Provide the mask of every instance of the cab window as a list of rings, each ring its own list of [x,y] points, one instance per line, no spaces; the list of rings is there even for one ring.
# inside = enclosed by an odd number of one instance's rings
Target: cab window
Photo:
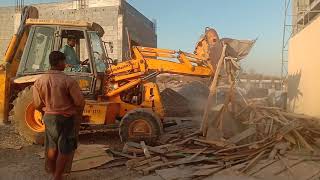
[[[34,32],[28,43],[30,43],[29,50],[26,48],[24,56],[26,59],[24,66],[22,70],[25,73],[31,73],[42,72],[46,71],[50,68],[49,59],[49,55],[52,50],[53,46],[54,36],[55,29],[50,27],[35,27]]]
[[[102,73],[105,72],[106,68],[105,61],[105,57],[106,57],[104,53],[105,53],[101,40],[101,39],[97,33],[95,32],[88,32],[88,34],[90,41],[90,46],[92,50],[92,56],[94,61],[92,62],[95,62],[95,66],[98,73]]]

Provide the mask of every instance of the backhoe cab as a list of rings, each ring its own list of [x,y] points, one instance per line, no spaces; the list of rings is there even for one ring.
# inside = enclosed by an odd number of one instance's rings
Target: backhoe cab
[[[72,35],[76,39],[75,50],[77,57],[80,61],[78,66],[66,68],[65,73],[77,80],[82,91],[86,99],[86,104],[82,117],[82,127],[94,127],[102,130],[119,129],[120,136],[123,141],[132,140],[141,140],[152,141],[158,137],[162,131],[162,122],[164,114],[161,102],[159,89],[156,84],[147,81],[149,76],[141,79],[143,75],[150,74],[147,70],[145,73],[140,72],[138,76],[135,69],[128,70],[126,64],[120,63],[115,63],[109,58],[105,49],[105,45],[109,45],[112,49],[112,43],[104,43],[101,39],[104,33],[103,29],[98,24],[79,21],[61,20],[27,19],[23,18],[18,32],[14,36],[9,46],[0,69],[0,93],[0,111],[0,115],[3,120],[9,119],[15,127],[18,133],[32,143],[43,143],[43,133],[45,128],[42,118],[43,114],[36,110],[32,102],[32,86],[35,81],[50,68],[48,55],[49,57],[50,52],[62,50],[66,46],[68,37]],[[114,74],[115,71],[123,71],[119,74]],[[27,17],[27,13],[22,17]],[[28,12],[35,9],[31,8]],[[140,58],[139,62],[143,62]],[[155,74],[151,74],[153,78]]]
[[[96,83],[99,78],[99,74],[105,72],[106,66],[105,62],[106,58],[105,51],[99,33],[90,29],[84,25],[88,23],[65,21],[75,26],[63,25],[63,21],[50,21],[45,25],[43,20],[34,19],[30,19],[26,21],[26,26],[30,25],[30,30],[17,72],[17,77],[14,82],[23,82],[25,76],[28,76],[28,81],[33,81],[40,75],[46,72],[50,68],[48,55],[53,51],[63,51],[64,46],[68,46],[67,41],[68,37],[73,36],[76,40],[76,44],[74,48],[78,59],[80,60],[80,64],[65,68],[65,73],[77,79],[83,92],[88,96],[98,95],[97,92],[101,92],[101,84]]]
[[[43,140],[44,125],[42,121],[42,114],[34,109],[32,102],[32,83],[50,68],[48,55],[53,51],[61,51],[67,44],[68,37],[73,36],[76,40],[75,51],[80,63],[76,66],[66,68],[65,73],[76,79],[87,101],[84,116],[85,123],[94,124],[105,124],[106,109],[101,108],[103,104],[97,103],[97,99],[103,95],[103,84],[107,63],[106,61],[111,59],[106,57],[106,53],[101,38],[103,34],[103,30],[99,25],[78,21],[49,20],[33,19],[28,19],[25,23],[23,37],[26,41],[20,41],[24,46],[20,56],[22,58],[17,58],[17,52],[14,57],[7,65],[4,74],[9,74],[16,70],[16,74],[9,77],[11,84],[5,84],[5,88],[11,99],[4,99],[6,107],[10,111],[10,120],[14,123],[15,127],[21,135],[31,142],[40,144]],[[18,47],[23,46],[20,43]],[[12,105],[8,104],[12,101]]]

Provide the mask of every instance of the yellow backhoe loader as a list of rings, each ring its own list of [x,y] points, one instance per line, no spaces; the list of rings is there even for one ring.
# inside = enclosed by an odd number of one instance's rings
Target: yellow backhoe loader
[[[215,68],[204,55],[200,56],[183,52],[163,49],[142,47],[133,47],[133,59],[119,63],[115,62],[107,56],[105,44],[101,39],[104,33],[103,29],[99,24],[79,21],[38,19],[38,12],[36,8],[29,6],[24,8],[20,26],[17,32],[13,37],[8,47],[0,69],[0,118],[4,121],[11,121],[21,136],[33,143],[43,143],[44,125],[42,121],[42,114],[34,108],[32,101],[32,86],[35,80],[49,69],[48,54],[54,50],[59,50],[66,42],[67,36],[72,35],[77,38],[76,51],[82,62],[80,68],[66,72],[69,75],[77,80],[86,98],[86,102],[82,124],[86,127],[98,127],[103,129],[118,128],[122,141],[141,140],[151,141],[159,137],[163,130],[163,124],[166,114],[165,108],[162,102],[158,86],[152,81],[158,74],[163,73],[181,74],[190,76],[209,77],[213,75]],[[165,60],[172,57],[177,62]]]

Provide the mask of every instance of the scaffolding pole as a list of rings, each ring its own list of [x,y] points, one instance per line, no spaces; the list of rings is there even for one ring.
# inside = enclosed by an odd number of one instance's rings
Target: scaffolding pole
[[[284,16],[283,33],[282,46],[281,65],[281,77],[282,83],[284,83],[284,79],[287,77],[288,71],[288,44],[290,39],[292,35],[292,28],[291,21],[288,25],[289,10],[291,2],[291,0],[285,0],[285,9]],[[289,30],[288,28],[289,26]]]
[[[284,1],[285,5],[284,17],[283,32],[282,47],[281,66],[281,79],[283,84],[288,74],[288,59],[289,41],[293,35],[297,33],[303,29],[316,17],[317,17],[317,14],[320,14],[320,9],[318,8],[312,8],[311,4],[302,4],[295,0],[286,0]],[[295,7],[293,11],[289,11],[290,7]],[[295,19],[289,18],[290,17],[295,17]],[[310,18],[310,14],[312,15]],[[312,2],[315,3],[316,1]]]
[[[24,0],[16,0],[15,3],[15,8],[16,12],[19,12],[23,9],[24,5]]]

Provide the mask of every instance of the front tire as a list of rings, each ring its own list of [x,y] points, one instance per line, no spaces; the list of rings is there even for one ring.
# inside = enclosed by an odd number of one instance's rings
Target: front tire
[[[120,125],[119,134],[122,142],[133,141],[133,142],[137,142],[144,141],[150,144],[155,142],[163,132],[163,128],[162,123],[159,117],[152,111],[148,109],[134,109],[136,110],[129,111],[122,119],[120,123]]]
[[[10,118],[13,123],[15,127],[16,132],[17,132],[29,142],[35,144],[44,144],[44,133],[45,127],[43,122],[42,121],[42,116],[41,112],[37,111],[34,106],[33,103],[33,98],[32,89],[31,87],[27,87],[17,95],[19,96],[14,100],[13,107]]]

